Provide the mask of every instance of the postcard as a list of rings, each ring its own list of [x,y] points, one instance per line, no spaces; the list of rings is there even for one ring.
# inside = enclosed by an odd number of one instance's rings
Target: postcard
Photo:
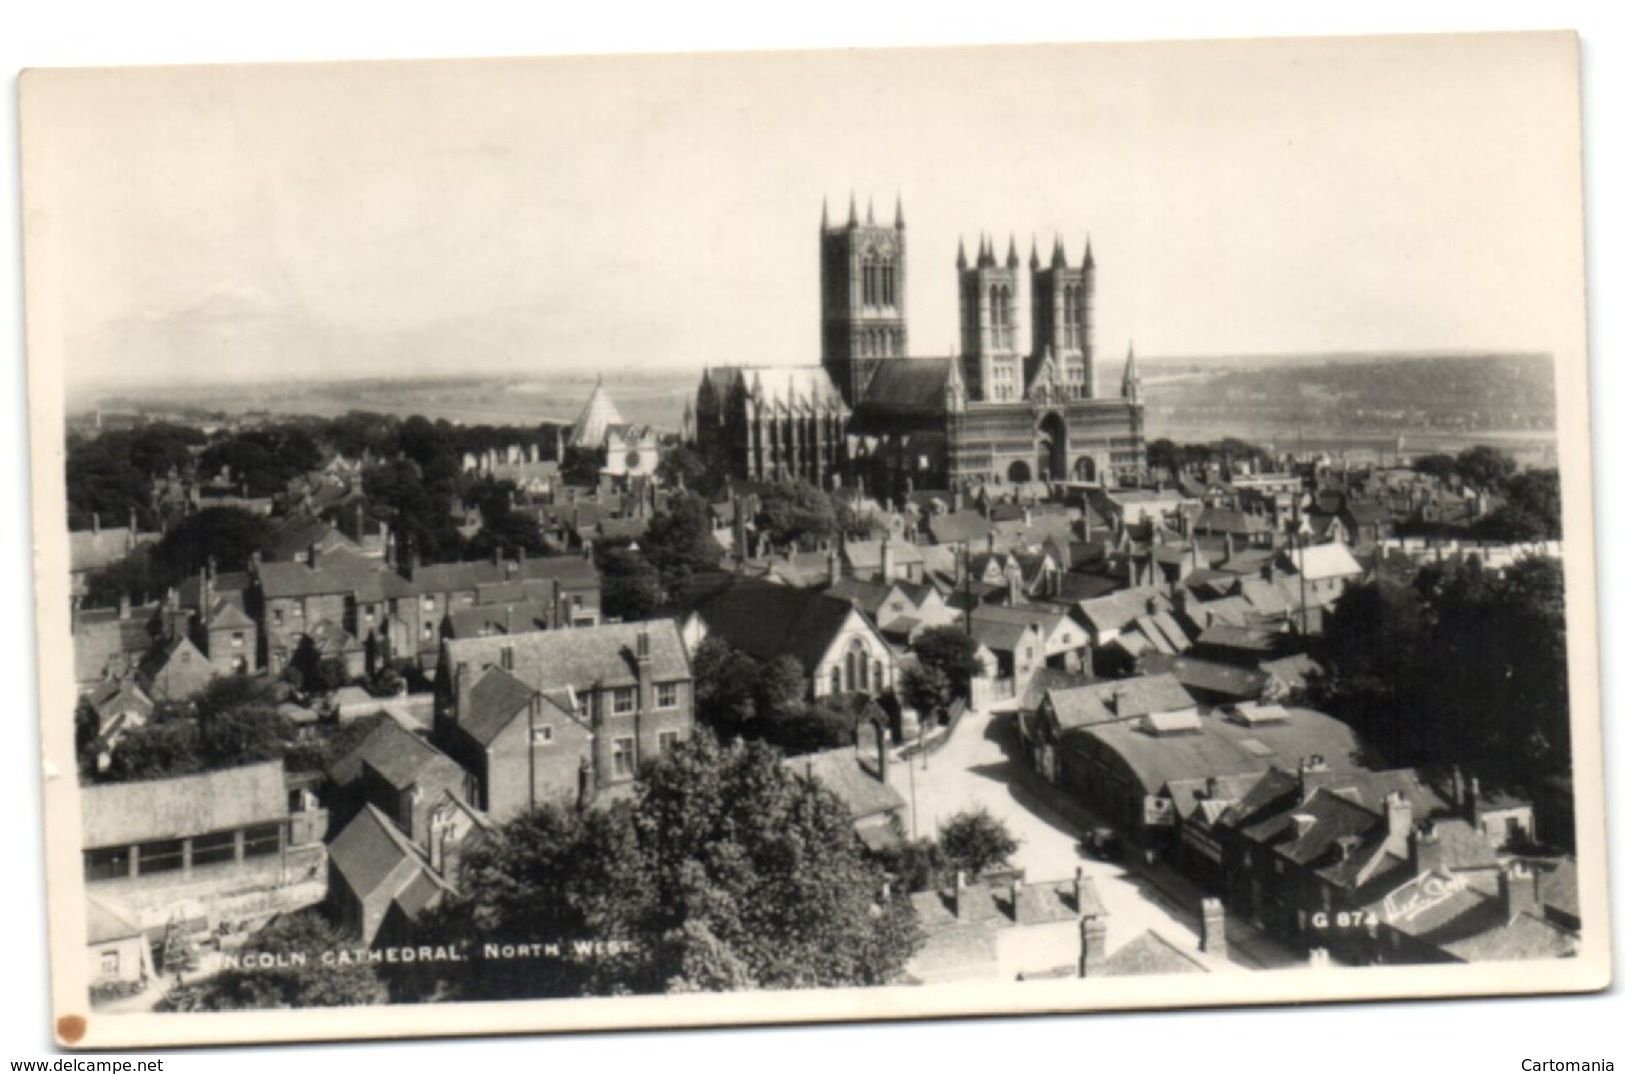
[[[54,1032],[61,1045],[96,1048],[782,1023],[1602,990],[1610,982],[1588,402],[1578,40],[1568,33],[25,71],[20,85],[33,506]]]

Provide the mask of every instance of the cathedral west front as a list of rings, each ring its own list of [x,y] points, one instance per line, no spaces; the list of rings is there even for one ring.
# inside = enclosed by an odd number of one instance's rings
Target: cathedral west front
[[[816,366],[707,369],[696,397],[691,434],[698,449],[734,476],[754,480],[806,479],[826,488],[860,479],[876,492],[894,495],[916,488],[956,489],[1061,482],[1114,485],[1137,480],[1145,470],[1144,413],[1132,349],[1116,392],[1103,393],[1096,378],[1093,330],[1095,257],[1088,243],[1075,266],[1057,237],[1046,263],[1034,247],[1024,268],[1012,240],[1003,258],[985,237],[969,257],[962,242],[957,263],[960,332],[957,353],[933,358],[910,355],[907,310],[907,232],[900,198],[889,225],[876,223],[872,206],[860,221],[854,197],[844,223],[831,224],[827,207],[819,229],[821,362]],[[1021,347],[1022,315],[1030,319],[1030,345]]]

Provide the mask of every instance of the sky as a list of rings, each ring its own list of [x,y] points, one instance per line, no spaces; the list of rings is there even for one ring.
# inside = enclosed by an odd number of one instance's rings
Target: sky
[[[70,389],[175,378],[250,379],[599,368],[696,369],[704,362],[813,362],[819,354],[817,232],[823,199],[844,220],[851,192],[885,222],[902,196],[908,230],[911,352],[947,354],[956,341],[954,258],[960,237],[1048,252],[1057,234],[1075,261],[1088,239],[1097,259],[1097,354],[1199,355],[1381,350],[1552,350],[1580,259],[1577,89],[1565,38],[1497,36],[1058,46],[35,72],[22,83],[29,301],[44,293]]]

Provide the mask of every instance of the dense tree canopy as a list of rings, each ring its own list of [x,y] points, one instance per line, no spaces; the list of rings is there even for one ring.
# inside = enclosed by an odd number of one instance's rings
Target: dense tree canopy
[[[758,530],[771,545],[781,548],[791,547],[804,540],[828,538],[836,531],[836,514],[828,496],[814,485],[799,479],[791,482],[777,483],[762,488],[759,497],[759,509],[756,521]]]
[[[691,581],[695,575],[716,570],[723,552],[711,531],[709,508],[705,500],[696,494],[670,496],[666,511],[654,517],[639,544],[646,560],[659,574],[661,586],[669,602],[680,604],[685,600]]]
[[[202,981],[172,990],[160,1009],[172,1011],[221,1011],[373,1005],[388,1002],[388,990],[371,963],[349,961],[341,964],[332,959],[332,954],[353,948],[345,936],[312,909],[277,917],[244,943],[239,956],[253,965],[227,969]],[[269,956],[261,966],[255,956]],[[302,960],[286,957],[297,954],[304,956]]]
[[[1457,764],[1495,785],[1518,788],[1544,776],[1569,771],[1568,697],[1562,568],[1556,560],[1533,558],[1515,563],[1498,578],[1470,558],[1465,565],[1423,569],[1409,588],[1385,578],[1349,587],[1328,622],[1324,640],[1325,675],[1314,687],[1317,702],[1355,727],[1388,764],[1440,769]]]
[[[976,878],[989,869],[1005,866],[1021,844],[1010,833],[1004,823],[990,814],[984,806],[958,812],[942,824],[938,837],[942,853],[949,867],[965,872],[968,878]]]
[[[600,574],[602,611],[607,618],[628,621],[642,620],[653,616],[665,602],[659,573],[639,551],[628,546],[623,542],[604,542],[595,548],[594,560]]]
[[[954,696],[969,697],[971,680],[983,674],[977,644],[963,630],[953,626],[940,626],[925,630],[913,641],[914,652],[922,668],[936,671],[946,677],[949,688]]]
[[[650,765],[634,803],[580,814],[548,807],[510,823],[493,842],[472,852],[464,870],[463,897],[447,905],[430,923],[431,935],[470,943],[560,942],[562,957],[471,961],[455,987],[465,998],[872,985],[892,980],[920,941],[910,904],[901,898],[882,903],[883,874],[863,853],[846,806],[821,786],[781,765],[777,752],[757,744],[721,745],[702,732]],[[592,941],[596,946],[573,956],[572,940]]]
[[[177,585],[212,562],[219,571],[234,571],[246,569],[254,553],[264,553],[271,545],[272,524],[265,518],[234,507],[208,507],[188,515],[167,531],[149,553],[153,576],[165,586]]]
[[[1505,453],[1489,445],[1475,445],[1460,452],[1456,458],[1456,471],[1467,485],[1477,489],[1494,492],[1502,490],[1516,471],[1516,462]]]

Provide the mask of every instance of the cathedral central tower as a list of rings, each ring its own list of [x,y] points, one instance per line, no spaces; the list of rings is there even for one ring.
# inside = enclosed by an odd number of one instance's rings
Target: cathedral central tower
[[[850,407],[860,400],[877,361],[908,355],[906,308],[906,234],[900,197],[890,226],[875,224],[872,201],[861,224],[854,194],[845,225],[830,226],[827,202],[820,230],[822,337],[822,363]]]

